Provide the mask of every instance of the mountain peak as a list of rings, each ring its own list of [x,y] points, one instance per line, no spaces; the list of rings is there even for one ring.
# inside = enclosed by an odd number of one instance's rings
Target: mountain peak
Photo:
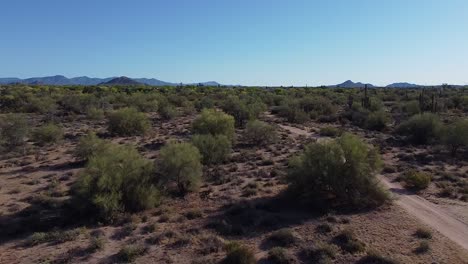
[[[141,85],[143,84],[130,78],[125,76],[120,76],[122,77],[118,77],[103,83],[100,84],[107,85]]]

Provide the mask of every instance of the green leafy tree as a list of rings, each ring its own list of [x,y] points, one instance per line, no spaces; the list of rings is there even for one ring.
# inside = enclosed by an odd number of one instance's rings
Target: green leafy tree
[[[229,140],[233,140],[235,133],[234,122],[234,118],[229,115],[214,109],[204,109],[199,117],[194,120],[192,127],[195,134],[201,134],[222,135],[226,136]]]
[[[249,122],[248,121],[245,132],[245,136],[246,140],[255,145],[264,145],[272,143],[276,141],[277,137],[276,131],[274,127],[262,121],[256,120],[254,120]]]
[[[216,164],[224,162],[228,157],[231,151],[232,146],[230,140],[224,135],[216,135],[206,134],[202,135],[198,134],[192,137],[192,141],[193,145],[197,147],[201,154],[202,158],[203,164]]]
[[[155,184],[154,167],[153,162],[144,158],[132,146],[112,145],[105,148],[99,149],[95,155],[91,156],[84,170],[80,173],[77,181],[73,188],[74,204],[78,210],[97,215],[99,219],[111,221],[122,212],[134,212],[150,208],[156,206],[160,200],[160,193]]]
[[[298,194],[304,201],[309,202],[314,206],[348,206],[359,207],[376,206],[381,204],[386,201],[388,197],[386,193],[379,184],[376,174],[381,165],[380,155],[376,149],[368,145],[356,136],[349,134],[344,134],[338,139],[321,143],[313,143],[305,147],[304,152],[290,160],[290,168],[287,179],[289,181],[292,192]]]
[[[123,108],[113,112],[109,114],[108,119],[108,131],[112,134],[123,136],[143,135],[149,130],[150,126],[150,121],[144,113],[139,112],[133,108]]]
[[[460,147],[468,147],[468,119],[461,119],[454,122],[447,127],[444,131],[443,136],[443,140],[444,144],[450,148],[452,156],[455,156],[457,152]]]
[[[442,125],[438,116],[434,114],[428,113],[424,113],[420,115],[414,115],[408,120],[404,122],[397,128],[396,133],[407,136],[409,140],[417,144],[427,144],[437,140],[440,136]]]
[[[158,163],[158,172],[161,182],[164,186],[168,186],[171,183],[175,183],[180,193],[184,194],[188,192],[198,190],[201,183],[202,171],[202,166],[200,162],[201,158],[200,152],[196,147],[189,143],[176,143],[172,142],[160,149],[160,155]]]

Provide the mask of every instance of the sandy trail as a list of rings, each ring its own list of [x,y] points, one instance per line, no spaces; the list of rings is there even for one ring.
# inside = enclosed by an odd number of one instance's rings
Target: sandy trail
[[[431,202],[417,195],[409,193],[401,186],[397,183],[393,183],[384,177],[382,175],[380,178],[382,182],[393,194],[395,198],[395,203],[404,209],[410,214],[414,216],[424,223],[436,230],[468,251],[468,223],[464,222],[451,213]],[[312,134],[305,130],[287,125],[278,124],[281,128],[286,130],[293,134],[307,136]]]
[[[406,191],[400,184],[391,182],[383,176],[381,178],[382,183],[390,189],[394,195],[396,199],[395,203],[399,205],[409,213],[416,217],[426,224],[461,246],[468,251],[468,223],[466,223],[444,209],[429,201],[419,196]]]

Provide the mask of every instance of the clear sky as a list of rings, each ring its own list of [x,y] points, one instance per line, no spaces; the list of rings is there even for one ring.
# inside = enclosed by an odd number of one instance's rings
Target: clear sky
[[[108,0],[0,0],[0,76],[21,78],[61,74],[70,77],[85,75],[92,77],[120,76],[157,78],[165,81],[189,83],[214,80],[226,84],[263,85],[315,85],[340,83],[348,79],[381,85],[403,81],[425,84],[453,83],[468,84],[468,0],[239,0]]]

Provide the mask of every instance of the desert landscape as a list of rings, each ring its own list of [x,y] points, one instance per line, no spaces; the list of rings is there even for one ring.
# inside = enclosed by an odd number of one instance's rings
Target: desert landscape
[[[137,83],[127,78],[119,78],[99,85],[4,84],[0,86],[1,133],[0,190],[0,263],[361,263],[468,263],[468,88],[448,85],[422,88],[347,87],[228,87],[204,85],[154,86]]]

